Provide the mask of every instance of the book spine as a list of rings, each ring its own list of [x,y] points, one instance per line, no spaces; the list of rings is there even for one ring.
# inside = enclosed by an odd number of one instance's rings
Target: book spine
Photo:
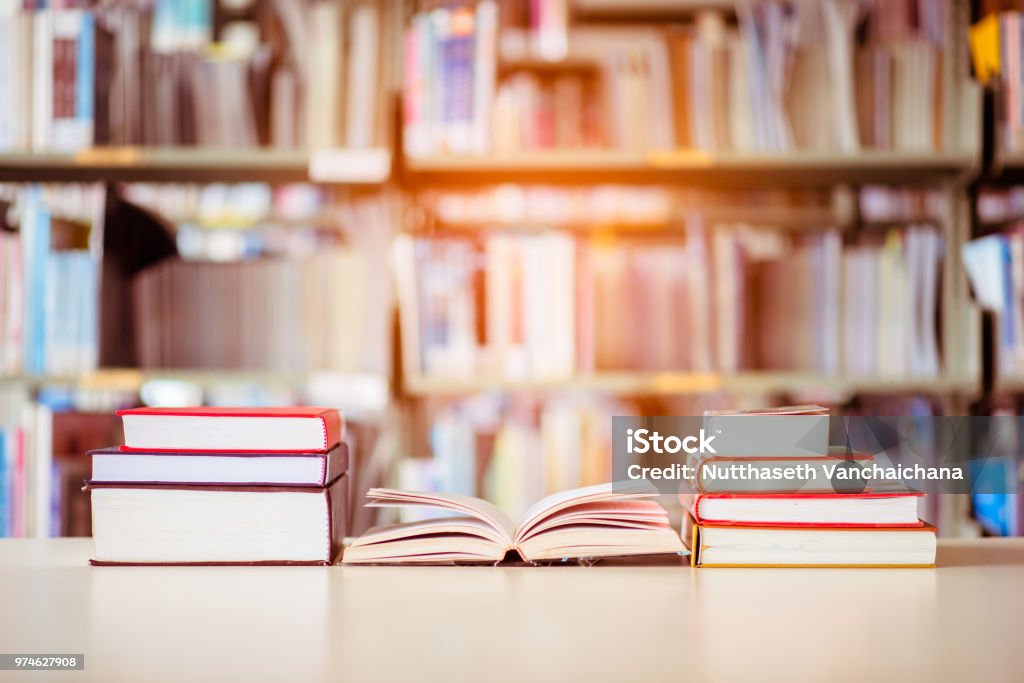
[[[74,143],[76,147],[86,147],[93,144],[96,81],[96,27],[94,13],[86,11],[82,13],[76,65],[75,104],[75,116],[76,126]]]
[[[32,57],[33,70],[32,85],[33,106],[32,111],[32,150],[37,151],[47,151],[51,144],[54,89],[53,26],[51,10],[38,10],[33,15],[33,33],[34,51]]]
[[[9,443],[9,434],[7,428],[0,428],[0,538],[12,536],[12,504],[11,449]]]
[[[492,0],[485,0],[476,6],[476,30],[474,50],[474,69],[472,117],[473,134],[472,139],[472,152],[481,154],[487,153],[491,147],[492,106],[495,95],[497,63],[498,28],[498,4]]]
[[[9,3],[0,3],[0,152],[15,149],[15,135],[17,108],[17,79],[16,75],[17,63],[17,46],[15,30],[16,13]]]
[[[452,10],[448,32],[442,41],[440,49],[444,75],[444,87],[442,113],[444,124],[446,149],[452,154],[462,154],[472,151],[473,127],[474,46],[475,20],[473,12],[466,7]]]

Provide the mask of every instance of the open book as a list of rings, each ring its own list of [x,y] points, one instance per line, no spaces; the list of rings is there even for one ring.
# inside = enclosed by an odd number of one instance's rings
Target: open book
[[[497,563],[510,553],[530,562],[686,553],[679,534],[671,527],[666,511],[651,498],[658,494],[649,487],[622,483],[613,489],[610,483],[557,493],[542,500],[529,509],[518,526],[496,506],[478,498],[449,494],[411,492],[376,488],[368,491],[369,507],[427,507],[459,513],[455,516],[372,528],[354,541],[343,555],[343,564],[410,564]]]

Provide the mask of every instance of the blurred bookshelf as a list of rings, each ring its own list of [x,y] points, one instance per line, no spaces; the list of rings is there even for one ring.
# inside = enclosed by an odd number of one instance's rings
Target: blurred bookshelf
[[[20,397],[0,404],[0,424],[27,436],[37,428],[21,405],[102,412],[150,400],[274,403],[309,401],[344,407],[354,417],[361,488],[384,483],[506,498],[511,490],[537,495],[534,467],[562,469],[561,489],[599,480],[609,452],[602,435],[612,414],[674,414],[797,397],[880,414],[967,414],[983,389],[979,315],[959,253],[976,231],[973,187],[1024,170],[1021,152],[982,154],[981,90],[969,75],[964,34],[969,7],[954,0],[867,1],[838,29],[821,14],[824,4],[701,0],[579,0],[451,3],[368,0],[299,4],[257,0],[232,9],[219,2],[179,3],[203,11],[145,39],[149,8],[94,9],[114,35],[139,40],[140,72],[118,86],[136,90],[141,109],[119,108],[116,130],[96,119],[91,139],[30,139],[0,127],[0,205],[10,220],[0,236],[0,264],[21,263],[44,214],[53,234],[49,248],[32,252],[34,274],[45,273],[32,305],[81,288],[113,318],[55,325],[67,311],[54,309],[43,324],[67,333],[55,340],[34,324],[0,355],[0,390]],[[9,10],[0,3],[0,30],[25,29],[39,13]],[[120,268],[121,246],[160,246],[159,255]],[[793,57],[784,84],[758,65],[782,53]],[[184,126],[167,115],[188,108],[195,93],[212,95]],[[1022,373],[1005,371],[995,390],[1023,394]],[[0,82],[0,123],[10,112],[7,86]],[[118,286],[113,299],[102,294],[112,269]],[[63,266],[81,268],[81,279],[61,280]],[[844,29],[843,56],[827,53]]]

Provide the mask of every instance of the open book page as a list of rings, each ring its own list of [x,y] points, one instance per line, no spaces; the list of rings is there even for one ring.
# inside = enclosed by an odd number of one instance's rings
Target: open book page
[[[351,543],[350,547],[354,547],[441,534],[463,534],[480,537],[505,549],[509,543],[503,532],[498,531],[489,523],[475,517],[457,516],[386,525],[372,528]]]
[[[562,492],[545,498],[528,510],[516,534],[516,547],[525,560],[530,561],[685,553],[680,537],[670,525],[668,514],[654,499],[658,492],[646,482],[623,482],[618,484],[605,484]]]
[[[353,542],[344,553],[344,564],[404,563],[421,564],[463,562],[499,561],[513,548],[527,561],[685,553],[678,534],[670,525],[667,512],[651,497],[657,496],[655,489],[645,482],[630,482],[619,485],[606,484],[563,492],[543,499],[528,511],[518,531],[511,520],[492,504],[476,498],[447,494],[408,492],[389,489],[370,489],[370,507],[426,507],[457,512],[458,516],[373,528]]]
[[[523,518],[515,535],[516,542],[529,535],[534,526],[564,510],[602,501],[609,501],[611,506],[632,500],[655,497],[659,494],[650,484],[642,481],[614,483],[607,483],[563,491],[543,498],[528,509]],[[600,516],[596,509],[593,516]],[[662,510],[656,503],[653,507]]]
[[[510,546],[515,535],[516,526],[514,522],[498,508],[489,502],[475,497],[451,494],[424,492],[413,492],[382,488],[371,488],[366,495],[371,501],[366,507],[426,507],[449,510],[476,518],[484,522],[500,534],[505,546]]]
[[[669,524],[668,514],[658,505],[647,501],[607,501],[581,504],[541,518],[530,526],[528,530],[519,532],[516,542],[556,528],[574,525],[597,525],[611,527],[634,528],[647,528]]]
[[[554,560],[660,555],[684,555],[688,554],[677,531],[666,522],[662,525],[646,528],[617,528],[605,526],[572,525],[537,534],[520,542],[518,549],[523,558],[530,562]]]
[[[460,516],[375,527],[358,538],[349,545],[344,554],[344,562],[348,564],[402,562],[431,563],[471,562],[476,561],[496,562],[504,556],[507,546],[507,539],[489,523],[475,517]]]

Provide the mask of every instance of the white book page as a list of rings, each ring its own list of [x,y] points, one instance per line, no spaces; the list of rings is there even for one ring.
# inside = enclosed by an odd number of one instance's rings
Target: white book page
[[[367,496],[371,501],[366,507],[396,507],[423,506],[449,510],[471,516],[481,520],[488,524],[499,533],[507,544],[511,544],[515,534],[515,524],[499,508],[484,500],[474,497],[452,494],[421,492],[412,492],[382,488],[373,488],[368,491]]]
[[[625,501],[638,498],[655,497],[659,493],[649,484],[642,481],[632,482],[606,483],[555,493],[537,502],[527,510],[515,536],[517,542],[526,537],[537,522],[562,510],[579,505],[601,501]]]
[[[444,534],[462,534],[479,537],[504,548],[503,534],[495,529],[491,524],[475,517],[447,517],[441,518],[394,524],[374,527],[352,542],[349,547],[357,547],[377,544],[400,540],[409,540],[417,537]]]

